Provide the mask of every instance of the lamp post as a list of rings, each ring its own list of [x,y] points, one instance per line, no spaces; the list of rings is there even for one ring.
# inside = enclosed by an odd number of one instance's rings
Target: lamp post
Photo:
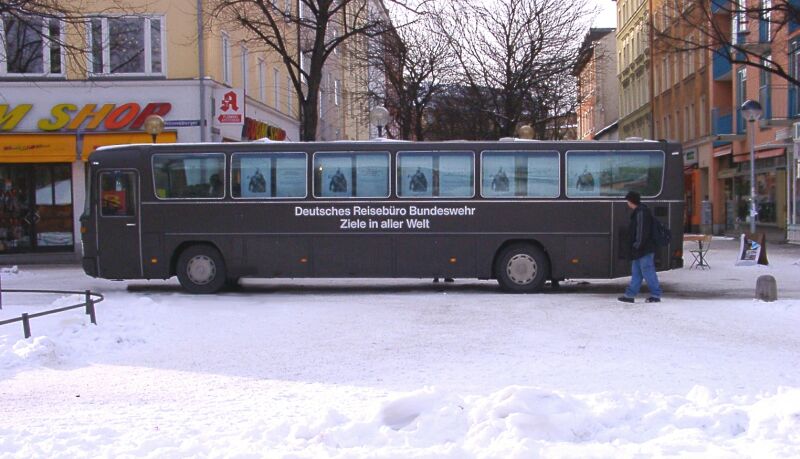
[[[371,124],[376,125],[378,132],[378,138],[382,137],[382,131],[384,126],[388,123],[389,119],[389,112],[385,107],[381,106],[376,106],[369,112],[369,117]]]
[[[145,131],[151,135],[153,143],[156,143],[157,135],[164,131],[165,123],[162,117],[158,115],[153,114],[146,117],[144,123],[144,127]]]
[[[741,106],[742,115],[748,122],[751,126],[750,170],[750,233],[753,234],[756,230],[756,219],[758,212],[756,205],[755,163],[755,121],[761,118],[762,114],[762,108],[759,102],[754,100],[748,99]]]

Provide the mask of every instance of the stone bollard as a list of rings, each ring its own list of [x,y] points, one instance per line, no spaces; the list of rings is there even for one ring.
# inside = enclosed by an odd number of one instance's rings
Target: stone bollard
[[[777,300],[777,286],[775,278],[770,275],[763,275],[758,277],[756,287],[755,295],[757,299],[768,302],[772,302]]]

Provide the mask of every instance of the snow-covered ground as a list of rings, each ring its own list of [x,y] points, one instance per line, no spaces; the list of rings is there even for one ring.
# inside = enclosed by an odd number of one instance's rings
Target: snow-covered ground
[[[32,320],[33,338],[23,340],[21,324],[0,326],[0,457],[89,457],[371,457],[527,458],[542,457],[800,457],[800,247],[769,245],[770,267],[734,267],[738,241],[713,241],[709,272],[684,269],[661,274],[666,299],[661,304],[625,304],[615,301],[628,280],[566,282],[561,290],[537,295],[500,294],[495,282],[457,279],[454,284],[433,284],[428,280],[289,280],[245,281],[242,291],[211,296],[184,295],[175,282],[114,282],[87,278],[76,266],[23,266],[1,272],[3,288],[92,289],[103,293],[107,300],[97,305],[97,327],[79,310]],[[0,320],[78,302],[81,298],[6,293]],[[780,300],[771,304],[752,300],[756,278],[764,273],[776,276]]]

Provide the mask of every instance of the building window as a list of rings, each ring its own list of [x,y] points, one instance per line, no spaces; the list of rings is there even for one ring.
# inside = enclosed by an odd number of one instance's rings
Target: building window
[[[337,107],[340,103],[341,94],[340,93],[340,87],[341,85],[339,80],[337,79],[338,80],[334,80],[334,102]]]
[[[795,39],[790,43],[789,64],[789,73],[792,78],[796,80],[800,79],[800,39]],[[794,117],[800,115],[800,86],[789,84],[789,116]]]
[[[274,105],[275,109],[280,110],[280,73],[277,67],[272,70],[274,75],[273,82],[273,91]]]
[[[287,104],[286,102],[287,110],[287,114],[291,115],[293,110],[294,88],[291,77],[287,75]]]
[[[27,17],[21,18],[8,16],[4,16],[0,22],[0,56],[0,75],[63,75],[63,50],[60,44],[64,39],[64,33],[62,24],[60,20],[35,17]]]
[[[228,85],[232,84],[231,83],[231,76],[232,72],[231,67],[231,50],[229,36],[223,32],[222,37],[222,62],[223,82]]]
[[[266,92],[265,84],[266,72],[266,66],[265,62],[263,58],[258,58],[258,77],[259,99],[260,101],[265,102]]]
[[[91,46],[91,69],[93,74],[116,75],[164,75],[163,55],[164,31],[162,17],[140,17],[124,16],[122,17],[95,17],[90,20],[89,31],[89,42]]]
[[[242,83],[242,87],[247,95],[248,91],[249,75],[249,67],[248,63],[249,53],[247,47],[241,46],[241,61]]]

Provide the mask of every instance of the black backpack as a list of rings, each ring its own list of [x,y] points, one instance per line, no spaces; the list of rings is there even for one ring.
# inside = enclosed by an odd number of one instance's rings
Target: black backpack
[[[651,236],[656,246],[661,247],[665,247],[669,245],[671,241],[671,233],[670,229],[654,216],[652,216],[652,223]]]

